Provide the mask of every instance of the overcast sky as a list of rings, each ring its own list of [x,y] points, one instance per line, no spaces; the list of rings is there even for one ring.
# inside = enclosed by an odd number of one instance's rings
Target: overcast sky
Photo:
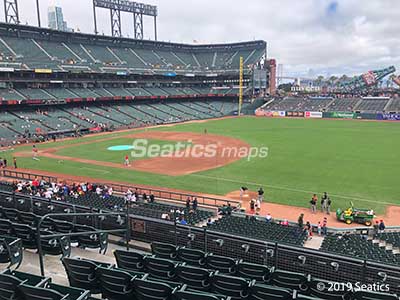
[[[268,42],[268,57],[277,59],[278,64],[283,64],[284,75],[353,74],[393,65],[400,67],[400,0],[247,0],[243,1],[233,0],[149,0],[145,3],[157,5],[159,10],[158,26],[159,40],[192,43],[196,41],[200,43],[231,42],[261,39]],[[65,18],[71,28],[78,29],[83,32],[93,32],[93,17],[92,0],[40,0],[42,20],[42,26],[47,26],[47,7],[55,2],[63,8]],[[37,24],[35,5],[36,0],[19,0],[21,23]],[[97,9],[99,31],[109,35],[110,31],[109,10]],[[133,29],[131,16],[123,14],[123,35],[132,36]],[[153,38],[152,20],[150,18],[145,24],[145,38]],[[1,19],[4,20],[4,11],[0,12]]]

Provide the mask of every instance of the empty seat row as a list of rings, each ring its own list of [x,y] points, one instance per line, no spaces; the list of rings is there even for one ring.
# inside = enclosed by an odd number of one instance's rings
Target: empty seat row
[[[125,269],[108,264],[76,258],[64,258],[63,261],[68,277],[71,286],[89,290],[94,294],[101,293],[102,298],[113,300],[144,299],[148,300],[165,299],[209,300],[224,299],[247,299],[251,300],[272,299],[302,299],[306,300],[317,299],[335,300],[370,299],[399,300],[395,295],[380,293],[357,292],[353,293],[345,291],[341,292],[329,290],[329,281],[308,278],[302,274],[280,271],[271,272],[271,282],[261,282],[248,277],[234,276],[199,268],[181,265],[177,277],[161,278],[153,272],[165,271],[162,259],[155,259],[145,263],[150,263],[153,270],[149,273]],[[321,283],[326,287],[321,290]],[[249,270],[255,267],[248,265]]]
[[[12,268],[10,267],[16,266],[15,268],[19,267],[22,261],[23,257],[23,249],[22,240],[19,239],[14,237],[0,236],[0,264],[8,264],[7,268]]]
[[[6,270],[0,273],[0,299],[5,300],[80,300],[84,300],[88,299],[90,295],[90,291],[76,288],[63,286],[52,283],[50,278],[47,278],[26,273],[15,271]]]
[[[42,250],[45,254],[56,255],[69,256],[71,249],[71,243],[77,243],[79,248],[99,249],[99,253],[105,253],[108,245],[108,233],[93,233],[98,230],[91,226],[75,224],[71,222],[54,219],[46,219],[42,224],[40,229]],[[37,236],[37,227],[40,217],[32,213],[24,212],[19,212],[13,209],[0,208],[0,235],[8,237],[13,237],[21,239],[22,245],[25,249],[38,249]],[[86,232],[94,232],[90,234],[75,235],[71,238],[67,236],[49,237],[45,237],[57,234],[82,233]]]

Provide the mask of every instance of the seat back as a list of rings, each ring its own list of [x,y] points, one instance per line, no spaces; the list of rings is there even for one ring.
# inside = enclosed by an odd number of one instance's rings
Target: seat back
[[[18,299],[17,294],[17,287],[24,282],[24,281],[17,278],[11,275],[7,274],[0,274],[0,299]]]
[[[205,266],[205,254],[203,251],[196,249],[192,249],[183,247],[178,249],[177,254],[177,259],[186,263],[190,265],[199,266]]]
[[[53,226],[55,230],[56,231],[60,233],[70,233],[74,232],[74,224],[70,222],[61,220],[53,219],[52,220]]]
[[[6,219],[0,219],[0,235],[3,236],[15,236],[15,232],[14,232],[11,221],[10,221]]]
[[[144,258],[144,263],[145,271],[154,277],[167,280],[172,279],[176,277],[175,270],[175,264],[173,261],[165,259],[152,257],[148,256]]]
[[[9,263],[9,264],[7,268],[13,267],[11,266],[17,265],[16,267],[17,269],[20,265],[22,261],[23,257],[23,249],[22,240],[18,239],[19,238],[8,237],[4,237],[0,236],[0,263],[4,264],[5,263]]]
[[[159,258],[170,259],[174,260],[177,256],[177,248],[175,245],[166,243],[156,242],[152,242],[151,245],[152,254]]]
[[[140,272],[144,270],[144,255],[140,253],[132,251],[115,250],[114,253],[118,267],[123,269],[135,271],[139,271]]]
[[[209,293],[201,293],[197,291],[191,291],[179,290],[181,291],[177,291],[172,295],[174,296],[174,300],[222,300],[226,299],[226,297]]]
[[[271,271],[267,266],[243,262],[241,262],[237,265],[236,274],[238,276],[243,277],[249,279],[255,280],[261,283],[270,281],[269,280]]]
[[[63,299],[64,300],[65,295],[62,294],[56,291],[50,289],[39,287],[35,287],[23,284],[22,284],[18,286],[18,291],[21,296],[21,299],[26,300],[59,300]]]
[[[175,268],[175,272],[177,276],[179,281],[185,284],[189,287],[197,290],[208,291],[211,285],[210,280],[210,273],[208,270],[197,267],[180,265]]]
[[[105,253],[107,249],[108,243],[108,234],[106,233],[95,233],[91,234],[84,234],[77,237],[77,242],[78,240],[79,247],[85,248],[96,249],[98,248],[100,253],[102,252]],[[97,230],[93,227],[84,225],[75,225],[74,227],[74,231],[78,233],[81,232],[93,232]]]
[[[15,232],[16,237],[20,238],[22,240],[23,246],[24,248],[31,249],[37,249],[36,233],[34,229],[30,226],[24,224],[12,223],[12,227],[14,232]]]
[[[19,214],[18,219],[20,223],[21,223],[35,227],[37,226],[37,222],[38,218],[37,215],[34,214],[29,212],[19,212]]]
[[[206,268],[220,271],[221,273],[230,274],[234,274],[236,271],[236,260],[233,259],[228,257],[221,256],[210,254],[206,256]]]
[[[2,217],[11,221],[12,222],[18,221],[19,217],[19,211],[13,208],[7,208],[3,207],[2,210]]]
[[[259,300],[263,299],[280,300],[291,300],[292,298],[292,294],[290,290],[283,288],[273,286],[264,284],[263,284],[258,283],[250,287],[250,293],[249,300]]]
[[[277,286],[285,288],[293,289],[298,290],[306,290],[308,289],[307,282],[307,278],[304,274],[300,273],[286,271],[280,270],[273,270],[275,271],[271,273],[270,279],[270,283]]]
[[[133,280],[133,284],[135,295],[137,300],[168,300],[172,296],[173,288],[166,283],[148,280],[138,279],[137,278]]]
[[[73,287],[89,290],[94,294],[100,293],[100,287],[98,278],[96,276],[96,271],[97,265],[92,262],[79,259],[75,259],[64,257],[62,261],[68,277],[70,285]]]
[[[358,292],[354,292],[353,297],[354,300],[398,300],[398,298],[397,296],[393,294],[376,292],[362,291],[356,291]]]
[[[60,237],[47,237],[45,236],[54,234],[53,232],[49,231],[41,231],[41,243],[42,249],[44,254],[57,256],[58,255],[62,255],[62,259],[64,257],[69,257],[71,253],[71,247],[70,238],[66,236]]]
[[[96,268],[96,275],[99,281],[102,297],[112,300],[127,300],[134,299],[133,288],[132,284],[134,277],[130,274],[128,272],[116,269],[112,269],[101,267]]]
[[[211,277],[211,291],[214,293],[220,294],[232,297],[234,299],[244,299],[248,298],[249,294],[249,282],[242,278],[238,277],[229,276],[220,274],[216,274]]]

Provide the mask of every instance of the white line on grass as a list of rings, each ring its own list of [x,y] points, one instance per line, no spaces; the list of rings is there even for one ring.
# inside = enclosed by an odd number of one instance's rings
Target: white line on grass
[[[277,189],[289,191],[305,193],[309,194],[313,194],[316,192],[314,191],[310,191],[293,188],[285,187],[284,186],[268,185],[260,183],[250,182],[245,182],[232,179],[203,175],[196,174],[192,174],[191,176],[204,178],[211,179],[228,182],[251,185],[256,186],[263,186],[274,189]],[[331,194],[329,195],[345,199],[354,200],[371,203],[377,203],[377,200],[374,200],[343,195]],[[393,205],[395,205],[395,203],[389,202],[379,201],[380,204]]]
[[[79,168],[82,170],[86,170],[98,172],[105,174],[109,174],[110,172],[111,171],[103,170],[94,168],[84,167]]]

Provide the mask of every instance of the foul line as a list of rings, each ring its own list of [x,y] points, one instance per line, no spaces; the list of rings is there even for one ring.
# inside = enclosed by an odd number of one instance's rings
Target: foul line
[[[310,191],[292,188],[282,186],[268,185],[260,183],[252,182],[247,182],[231,179],[219,177],[208,176],[206,175],[192,174],[191,176],[204,178],[217,180],[242,184],[244,184],[256,186],[264,186],[269,188],[289,191],[305,193],[310,194],[315,194],[315,191]],[[354,200],[371,203],[378,203],[376,202],[378,201],[369,199],[347,196],[343,195],[331,194],[329,195],[334,196],[340,198]],[[380,204],[392,205],[396,205],[396,203],[391,202],[379,201]]]

